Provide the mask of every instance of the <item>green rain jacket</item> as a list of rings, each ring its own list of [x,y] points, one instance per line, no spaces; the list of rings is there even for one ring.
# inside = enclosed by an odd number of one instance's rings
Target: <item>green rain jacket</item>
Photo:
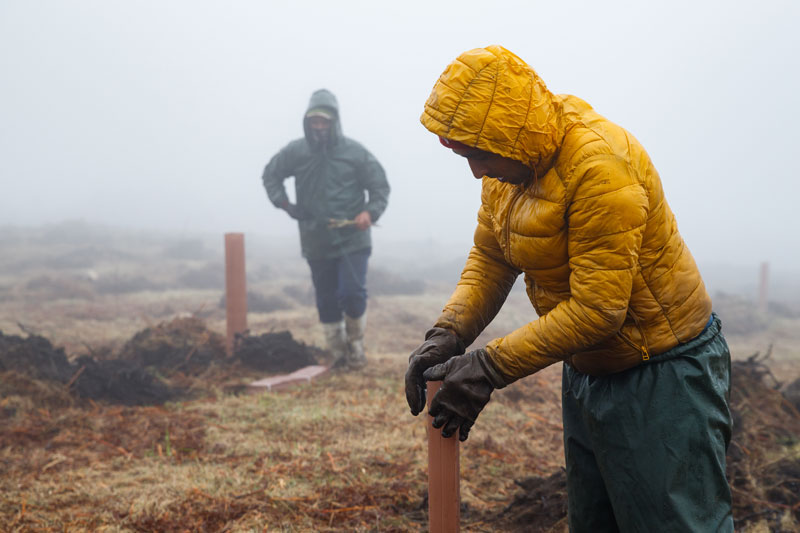
[[[303,215],[298,222],[303,256],[309,259],[332,258],[371,247],[370,229],[362,231],[353,226],[329,228],[330,219],[351,220],[363,210],[370,212],[373,223],[377,221],[387,206],[390,189],[383,168],[373,155],[357,142],[343,135],[336,98],[329,90],[321,89],[312,94],[308,109],[323,107],[332,111],[335,116],[328,145],[319,146],[313,143],[308,119],[304,118],[305,137],[292,141],[270,160],[265,168],[262,179],[269,199],[277,207],[283,207],[289,202],[284,182],[287,177],[295,176],[296,204]]]

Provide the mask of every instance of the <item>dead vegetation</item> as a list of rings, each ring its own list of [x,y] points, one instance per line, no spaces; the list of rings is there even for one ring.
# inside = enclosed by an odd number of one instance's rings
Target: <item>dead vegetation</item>
[[[733,493],[734,513],[739,528],[747,524],[760,524],[767,527],[769,531],[797,531],[800,527],[800,412],[780,391],[781,384],[772,373],[766,363],[770,355],[769,349],[763,356],[757,353],[744,360],[734,362],[732,376],[731,406],[734,417],[734,434],[728,454],[728,475]]]
[[[169,401],[192,398],[212,380],[239,378],[245,382],[255,371],[271,373],[289,372],[327,358],[327,352],[296,342],[287,330],[258,336],[242,335],[238,337],[233,357],[226,357],[223,337],[209,330],[201,319],[194,317],[173,319],[141,330],[123,345],[119,353],[105,353],[103,358],[83,355],[70,362],[62,349],[53,347],[49,340],[39,335],[19,336],[0,334],[0,390],[3,394],[6,414],[14,414],[18,406],[33,401],[44,401],[43,406],[76,405],[83,401],[101,401],[117,405],[161,405]]]
[[[230,396],[214,390],[213,381],[224,373],[209,371],[225,359],[220,336],[210,332],[198,318],[182,318],[144,329],[123,345],[120,358],[88,362],[86,357],[71,362],[44,337],[0,336],[3,393],[0,437],[1,523],[12,524],[15,531],[54,530],[69,526],[91,528],[113,525],[132,531],[181,531],[270,526],[319,531],[417,531],[426,523],[424,456],[424,421],[406,416],[401,394],[402,359],[382,357],[360,374],[337,374],[316,384],[285,393],[260,396]],[[565,527],[566,495],[562,458],[557,369],[549,369],[498,393],[462,453],[463,524],[469,531],[560,531]],[[737,530],[795,531],[800,505],[800,467],[796,452],[800,427],[800,414],[779,390],[779,386],[759,354],[734,364],[732,407],[737,426],[728,458]],[[166,376],[192,377],[195,390],[205,384],[205,399],[150,407],[118,407],[114,396],[103,392],[87,403],[76,401],[82,377],[95,384],[95,366],[113,362],[157,369]],[[235,363],[255,368],[283,353],[287,371],[309,362],[291,351],[299,346],[287,332],[240,337],[239,347],[249,354]],[[70,486],[97,467],[105,472],[104,491],[83,484],[81,492],[65,497],[74,510],[62,512],[63,499],[44,494],[55,486]],[[166,483],[169,492],[154,499],[131,486],[142,474],[151,486]],[[118,366],[102,378],[113,385],[103,390],[124,390],[117,380],[129,380],[131,367]],[[118,485],[126,488],[126,498],[111,500],[105,493]]]
[[[239,339],[236,358],[224,354],[224,310],[218,307],[222,286],[221,265],[199,241],[165,243],[135,238],[126,255],[95,252],[118,241],[100,235],[79,237],[80,227],[47,230],[25,242],[24,233],[3,237],[17,247],[15,254],[0,254],[0,326],[7,334],[0,334],[0,531],[373,531],[408,532],[425,530],[427,524],[425,419],[408,415],[401,382],[408,354],[420,341],[450,291],[394,275],[373,278],[366,343],[370,365],[361,372],[329,374],[308,386],[260,395],[233,394],[248,380],[326,360],[316,326],[316,312],[305,265],[281,266],[293,275],[278,279],[281,269],[263,267],[254,292],[285,297],[288,308],[266,310],[249,316],[252,333]],[[565,531],[566,502],[560,405],[560,367],[554,366],[496,393],[461,451],[462,530],[471,532],[520,531]],[[787,399],[800,387],[793,359],[774,360],[774,354],[736,360],[731,400],[736,427],[728,457],[737,532],[797,531],[799,518],[798,407]],[[69,249],[94,247],[91,264],[101,275],[150,276],[160,290],[102,292],[81,274],[89,263],[78,261]],[[477,344],[511,330],[533,318],[526,297],[512,292],[505,308]],[[722,316],[726,328],[740,319],[742,335],[752,327],[746,303],[734,302]],[[156,269],[145,264],[120,263],[153,252],[168,256]],[[788,321],[770,330],[757,323],[755,332],[796,330],[796,323]],[[46,257],[59,258],[57,270],[37,269]],[[123,401],[115,395],[134,390],[141,402]],[[31,256],[21,253],[31,242],[46,247]],[[169,394],[156,398],[147,386],[162,387]]]

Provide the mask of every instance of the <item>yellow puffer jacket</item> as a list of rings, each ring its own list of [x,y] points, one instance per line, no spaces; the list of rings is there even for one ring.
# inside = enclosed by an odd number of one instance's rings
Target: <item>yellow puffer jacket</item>
[[[644,149],[630,133],[596,113],[588,104],[577,97],[551,94],[536,73],[517,56],[497,45],[464,53],[445,70],[434,87],[420,121],[434,134],[522,162],[535,170],[533,180],[519,186],[484,177],[474,245],[456,289],[436,325],[453,330],[469,345],[499,311],[516,277],[524,272],[527,292],[539,318],[513,332],[488,344],[487,351],[498,369],[510,380],[525,376],[561,359],[589,375],[603,375],[628,369],[700,334],[709,318],[712,304],[693,258],[680,235],[673,214],[667,204],[657,172]]]

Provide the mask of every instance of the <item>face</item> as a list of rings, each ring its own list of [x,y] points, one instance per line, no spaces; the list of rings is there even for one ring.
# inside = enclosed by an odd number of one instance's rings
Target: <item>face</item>
[[[518,161],[489,152],[473,148],[467,148],[465,149],[457,148],[452,150],[457,154],[466,158],[473,174],[476,179],[481,179],[485,176],[505,183],[520,184],[530,179],[533,173],[532,169]]]
[[[317,143],[326,143],[330,137],[330,132],[332,124],[332,121],[320,116],[313,116],[308,119],[308,123],[311,131],[312,136]]]

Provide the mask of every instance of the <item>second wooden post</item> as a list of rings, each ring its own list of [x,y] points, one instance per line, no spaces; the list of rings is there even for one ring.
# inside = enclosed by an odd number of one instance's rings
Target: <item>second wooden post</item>
[[[233,356],[235,335],[239,333],[244,333],[247,329],[247,301],[244,241],[244,233],[225,233],[225,277],[227,336],[226,349],[228,357]]]

